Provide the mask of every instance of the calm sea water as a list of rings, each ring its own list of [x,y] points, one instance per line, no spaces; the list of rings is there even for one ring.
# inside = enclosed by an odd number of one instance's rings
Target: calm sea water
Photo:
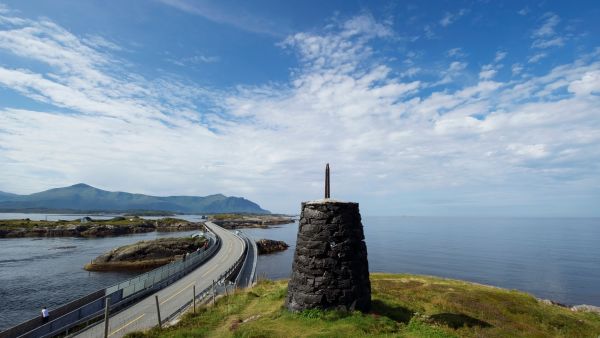
[[[364,217],[363,221],[368,253],[370,272],[413,273],[460,279],[512,289],[523,290],[541,298],[545,298],[567,304],[588,304],[600,306],[600,219],[490,218],[438,218],[416,217]],[[290,276],[298,224],[289,224],[276,229],[247,229],[243,231],[254,237],[283,240],[292,246],[287,251],[259,257],[257,269],[259,275],[271,278],[286,278]]]
[[[370,271],[423,274],[460,279],[530,292],[536,296],[568,304],[588,304],[600,306],[600,219],[471,218],[381,217],[363,217],[369,259]],[[0,239],[0,330],[37,315],[43,305],[52,307],[128,278],[130,274],[116,273],[89,273],[82,269],[83,265],[98,255],[117,246],[162,236],[185,236],[193,232],[160,234],[152,233],[102,239],[57,238],[47,239]],[[284,252],[258,257],[258,275],[274,279],[286,278],[290,275],[298,224],[294,223],[269,229],[244,229],[243,231],[256,239],[264,238],[285,240],[291,247]],[[13,217],[6,218],[35,218],[31,215]],[[199,216],[183,216],[191,220],[197,220]],[[64,214],[55,219],[68,219]],[[45,219],[45,215],[40,215],[37,219]]]

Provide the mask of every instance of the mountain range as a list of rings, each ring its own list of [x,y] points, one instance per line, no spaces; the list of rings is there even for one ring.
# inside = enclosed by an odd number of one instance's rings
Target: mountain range
[[[270,212],[261,208],[258,204],[241,197],[230,197],[220,194],[210,195],[205,197],[195,196],[172,196],[162,197],[122,192],[112,192],[99,189],[86,184],[81,183],[66,187],[52,189],[27,195],[20,195],[0,191],[0,212],[108,212],[159,211],[178,213],[247,213],[266,214]]]

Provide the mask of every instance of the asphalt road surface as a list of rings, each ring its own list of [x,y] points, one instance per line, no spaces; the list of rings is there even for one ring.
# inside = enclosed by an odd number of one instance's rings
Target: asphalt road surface
[[[155,295],[158,295],[161,316],[163,320],[179,309],[193,297],[193,288],[195,284],[197,293],[212,285],[213,280],[217,280],[219,276],[235,263],[238,258],[243,254],[243,242],[231,232],[207,221],[207,225],[222,239],[221,247],[216,254],[202,265],[181,279],[167,287],[151,295],[132,306],[110,317],[108,335],[112,338],[121,337],[130,332],[145,330],[158,325]],[[104,320],[80,333],[75,337],[104,337]]]

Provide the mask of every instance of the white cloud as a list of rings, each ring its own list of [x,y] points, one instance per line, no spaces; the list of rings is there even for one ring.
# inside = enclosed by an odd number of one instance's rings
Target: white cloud
[[[177,59],[169,58],[167,60],[172,63],[179,66],[186,67],[202,64],[206,64],[219,62],[220,58],[216,56],[208,56],[200,54],[182,58]]]
[[[374,19],[372,15],[368,14],[365,14],[351,18],[343,23],[343,27],[342,36],[348,38],[357,35],[361,35],[367,37],[389,37],[393,35],[393,32],[389,26],[378,22]]]
[[[494,77],[497,73],[498,72],[494,69],[482,69],[479,74],[479,78],[483,80],[488,80]]]
[[[416,191],[451,191],[449,187],[498,192],[509,186],[519,187],[508,197],[526,192],[535,196],[548,196],[547,186],[557,187],[557,206],[567,194],[588,193],[600,185],[596,164],[600,161],[600,108],[598,55],[587,55],[537,76],[514,78],[506,82],[491,79],[499,64],[482,66],[480,76],[458,83],[455,78],[465,75],[467,62],[451,61],[433,84],[420,77],[419,65],[401,74],[375,54],[373,39],[392,37],[391,30],[367,15],[319,31],[303,32],[287,37],[280,47],[296,51],[299,61],[288,81],[257,86],[241,86],[225,92],[212,91],[168,78],[150,80],[128,70],[117,57],[85,43],[83,39],[48,21],[27,20],[23,27],[0,30],[0,47],[4,52],[42,62],[49,70],[11,68],[5,64],[0,68],[2,90],[16,92],[46,104],[49,109],[2,105],[0,109],[0,191],[29,192],[82,181],[105,188],[159,194],[207,194],[219,192],[244,196],[274,211],[296,212],[300,201],[317,197],[321,190],[321,165],[330,161],[333,169],[333,196],[345,199],[361,198],[361,207],[376,213],[386,210],[402,213],[391,199]],[[512,64],[513,74],[522,72],[521,64]]]
[[[556,14],[552,13],[546,13],[543,17],[543,22],[540,27],[539,27],[532,33],[533,37],[550,37],[556,35],[555,28],[560,23],[560,18]]]
[[[401,77],[415,77],[420,71],[421,73],[421,68],[417,67],[410,67],[405,71],[401,73]]]
[[[440,26],[446,27],[450,25],[469,12],[468,9],[462,9],[455,13],[446,12],[444,16],[439,22]]]
[[[93,36],[89,36],[83,40],[84,43],[94,48],[101,49],[107,49],[115,51],[119,51],[122,50],[121,46],[120,46],[113,42],[108,40],[105,38],[101,36],[95,35],[91,35]]]
[[[499,69],[502,68],[502,65],[496,64],[488,64],[481,67],[481,70],[479,74],[479,78],[482,80],[489,80],[495,76],[498,72]],[[500,59],[500,61],[503,57],[498,58],[498,54],[494,60],[496,63],[496,60]]]
[[[525,157],[539,159],[548,156],[548,152],[544,144],[534,144],[530,145],[526,144],[509,144],[506,149],[511,152],[520,157]]]
[[[543,23],[532,33],[533,44],[532,42],[532,48],[543,49],[553,47],[560,47],[564,46],[566,37],[558,36],[556,28],[560,22],[560,18],[556,14],[552,13],[547,13],[542,16]]]
[[[430,39],[434,39],[437,37],[434,31],[434,26],[429,24],[428,24],[423,27],[424,34],[427,39],[432,40]]]
[[[531,10],[527,7],[525,7],[523,8],[517,12],[519,15],[523,16],[527,15],[530,11]]]
[[[569,91],[577,95],[581,95],[594,94],[600,95],[600,71],[591,71],[586,73],[579,79],[571,82],[568,87]]]
[[[446,55],[450,57],[454,57],[458,58],[465,57],[466,55],[462,49],[457,47],[458,48],[453,48],[448,50],[446,53]]]
[[[516,63],[512,65],[511,68],[512,75],[515,76],[521,74],[524,68],[522,64],[518,63]]]
[[[286,34],[289,30],[283,23],[275,21],[273,18],[262,17],[259,13],[249,13],[248,9],[241,4],[227,6],[227,3],[216,1],[203,1],[177,0],[157,0],[166,5],[172,7],[190,14],[196,15],[217,23],[231,26],[246,31],[254,33],[270,35],[279,37]]]
[[[543,58],[547,57],[547,54],[543,52],[541,52],[535,54],[528,59],[528,63],[536,63],[543,59]]]
[[[502,51],[497,51],[494,60],[494,62],[497,63],[501,61],[506,57],[507,53],[508,52]]]
[[[564,39],[561,37],[551,38],[553,39],[543,40],[535,40],[532,45],[533,48],[541,48],[539,49],[554,47],[560,47],[564,45]]]
[[[440,72],[440,76],[441,76],[440,80],[433,84],[435,86],[446,84],[453,82],[454,80],[462,75],[468,64],[466,62],[452,61],[446,70]]]

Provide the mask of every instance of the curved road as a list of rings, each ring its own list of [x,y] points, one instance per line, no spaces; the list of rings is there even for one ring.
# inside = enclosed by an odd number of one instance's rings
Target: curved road
[[[212,285],[212,280],[216,281],[219,276],[235,263],[238,258],[243,254],[243,241],[231,232],[220,227],[208,221],[207,226],[220,237],[222,242],[221,247],[214,256],[198,268],[176,282],[144,299],[132,306],[111,316],[109,322],[109,337],[114,338],[121,337],[130,332],[148,329],[158,324],[155,295],[158,295],[161,316],[163,323],[167,317],[179,309],[186,303],[192,299],[194,284],[198,293]],[[104,337],[104,321],[79,333],[76,337]]]

